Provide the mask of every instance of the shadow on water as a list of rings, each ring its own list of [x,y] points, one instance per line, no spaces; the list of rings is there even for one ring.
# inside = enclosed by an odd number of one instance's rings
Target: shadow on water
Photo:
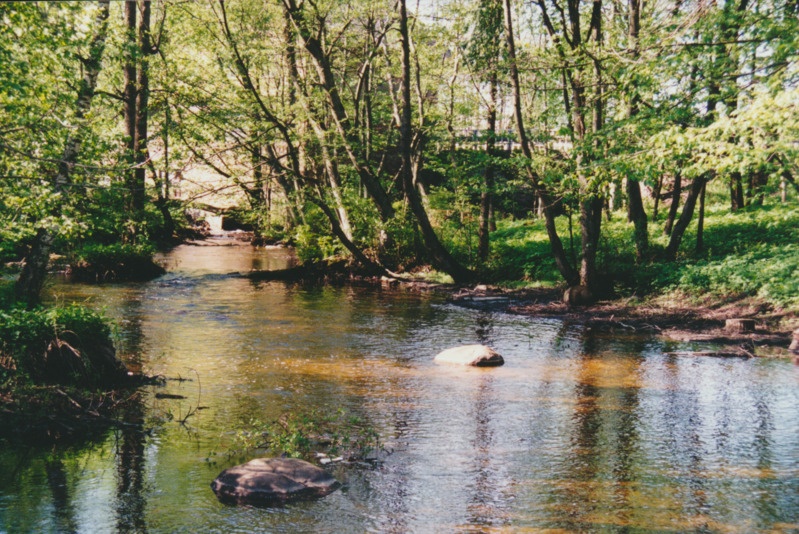
[[[53,519],[54,525],[59,532],[71,533],[78,531],[78,523],[76,519],[74,507],[71,501],[67,475],[63,462],[59,457],[45,462],[45,468],[48,485],[51,491],[53,508]]]
[[[148,389],[124,416],[129,423],[148,424],[162,412],[174,416],[150,435],[128,426],[68,447],[29,450],[0,448],[0,531],[249,532],[485,532],[547,529],[584,532],[746,532],[799,530],[799,372],[780,362],[705,359],[666,355],[661,342],[646,337],[606,335],[555,320],[514,317],[489,308],[463,309],[434,297],[381,289],[247,281],[224,273],[268,266],[271,261],[244,247],[195,247],[176,250],[177,270],[147,285],[59,286],[67,301],[93,299],[121,323],[121,351],[131,364],[168,377],[192,376],[193,381],[168,381],[167,392],[183,395],[183,400],[160,400]],[[323,499],[272,509],[221,506],[208,486],[222,468],[250,459],[224,456],[236,432],[253,419],[273,421],[290,411],[331,413],[342,410],[376,429],[387,452],[359,464],[336,463],[331,469],[346,486]],[[506,358],[506,365],[488,370],[438,367],[432,357],[444,348],[473,342],[492,346]],[[191,440],[177,421],[200,399],[207,408],[191,419]]]
[[[140,428],[126,427],[118,432],[116,436],[116,460],[117,464],[116,473],[117,478],[115,499],[116,507],[116,523],[118,532],[131,532],[142,533],[147,531],[146,516],[147,495],[144,482],[145,478],[145,454],[146,434]],[[145,408],[141,401],[134,403],[126,409],[125,418],[128,422],[143,426],[144,422]]]

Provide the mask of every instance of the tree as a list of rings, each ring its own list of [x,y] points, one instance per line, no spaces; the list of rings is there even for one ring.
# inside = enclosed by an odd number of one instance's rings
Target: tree
[[[410,42],[408,26],[408,18],[405,0],[399,0],[400,20],[399,29],[401,38],[402,58],[402,75],[400,141],[400,151],[402,159],[402,167],[401,172],[405,195],[421,231],[435,266],[451,275],[457,284],[469,281],[473,278],[473,274],[459,263],[447,250],[443,245],[436,234],[429,219],[427,212],[420,198],[413,179],[412,142],[411,81],[410,50]]]
[[[497,125],[499,101],[499,68],[501,59],[503,27],[503,6],[500,0],[479,0],[467,56],[481,83],[488,83],[489,96],[486,102],[486,113],[487,131],[485,135],[487,161],[484,172],[484,182],[481,189],[480,202],[479,239],[478,255],[482,261],[488,260],[490,224],[496,168],[494,160],[496,153]]]
[[[72,171],[78,160],[82,141],[87,128],[86,121],[95,93],[98,77],[102,67],[102,59],[105,48],[108,30],[109,0],[99,0],[95,22],[95,30],[88,49],[88,55],[81,59],[83,75],[79,83],[74,115],[76,128],[68,135],[53,183],[54,193],[68,197]],[[24,266],[15,285],[16,298],[31,307],[38,303],[46,275],[54,236],[53,229],[42,225],[37,232],[34,242],[26,256]],[[57,206],[52,215],[57,215]]]

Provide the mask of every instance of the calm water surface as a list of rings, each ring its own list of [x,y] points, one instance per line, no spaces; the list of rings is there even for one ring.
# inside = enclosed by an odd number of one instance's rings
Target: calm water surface
[[[165,388],[149,387],[127,416],[154,430],[149,434],[117,430],[66,447],[0,449],[0,532],[437,532],[597,531],[710,532],[799,532],[799,369],[786,361],[700,358],[664,355],[680,348],[651,338],[602,335],[552,319],[537,319],[459,308],[438,297],[370,288],[305,287],[280,283],[254,283],[225,273],[287,266],[292,260],[285,251],[230,247],[180,247],[168,256],[169,274],[148,284],[91,286],[58,284],[51,289],[54,301],[87,301],[118,321],[121,351],[130,365],[171,378]],[[230,507],[218,503],[208,485],[221,470],[248,458],[226,456],[232,433],[253,418],[267,421],[293,410],[340,408],[358,415],[376,427],[390,455],[374,467],[339,465],[333,471],[345,487],[321,500],[273,508]],[[431,359],[442,348],[469,343],[490,344],[506,357],[504,368],[466,369],[436,366]],[[185,400],[155,399],[157,391],[183,395]],[[185,426],[176,422],[191,412]]]

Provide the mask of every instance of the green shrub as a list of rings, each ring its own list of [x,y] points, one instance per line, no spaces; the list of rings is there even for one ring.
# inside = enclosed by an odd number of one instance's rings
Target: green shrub
[[[138,244],[125,244],[121,243],[107,244],[88,243],[84,245],[70,256],[70,275],[75,279],[85,281],[117,281],[130,280],[141,281],[151,279],[164,273],[164,269],[153,261],[155,249],[150,243]]]
[[[79,385],[89,387],[98,387],[121,380],[127,372],[114,356],[110,327],[106,319],[96,312],[77,305],[63,307],[30,309],[14,308],[0,312],[0,357],[4,359],[5,379],[9,378],[10,370],[16,371],[17,379],[41,382]]]

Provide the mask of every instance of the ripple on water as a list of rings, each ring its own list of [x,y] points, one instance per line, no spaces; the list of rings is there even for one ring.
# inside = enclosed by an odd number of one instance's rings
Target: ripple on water
[[[232,274],[291,260],[247,247],[181,247],[169,256],[173,271],[158,280],[142,285],[55,286],[63,300],[87,300],[119,319],[126,350],[138,356],[147,370],[187,381],[167,381],[166,391],[186,397],[180,400],[155,399],[151,388],[140,408],[146,420],[164,419],[151,436],[117,431],[98,443],[62,451],[0,452],[0,530],[115,530],[122,519],[141,520],[151,532],[403,532],[561,529],[566,531],[643,530],[668,531],[721,530],[742,532],[799,529],[799,371],[787,362],[705,359],[667,355],[659,339],[633,335],[613,336],[556,320],[519,317],[484,309],[463,309],[434,296],[366,288],[304,287],[273,282],[256,284]],[[333,468],[346,487],[322,500],[266,509],[221,506],[210,491],[209,482],[224,468],[249,458],[227,457],[224,443],[250,419],[272,420],[288,410],[337,410],[341,408],[373,424],[390,453],[372,468],[340,466]],[[506,358],[505,366],[493,369],[465,369],[434,364],[433,356],[446,347],[475,343],[491,345]],[[48,485],[47,461],[61,457],[66,478],[66,501]],[[208,407],[177,423],[199,405]]]

